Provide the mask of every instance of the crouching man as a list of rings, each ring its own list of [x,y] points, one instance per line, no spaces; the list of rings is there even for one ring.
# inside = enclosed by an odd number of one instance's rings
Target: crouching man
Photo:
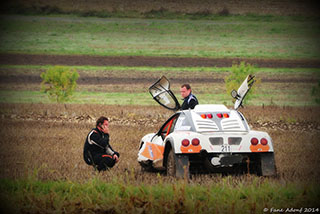
[[[109,123],[108,118],[101,116],[96,122],[96,128],[92,129],[89,133],[85,141],[83,154],[85,162],[89,165],[93,165],[99,172],[107,170],[108,168],[112,168],[119,160],[119,153],[113,150],[109,143]]]

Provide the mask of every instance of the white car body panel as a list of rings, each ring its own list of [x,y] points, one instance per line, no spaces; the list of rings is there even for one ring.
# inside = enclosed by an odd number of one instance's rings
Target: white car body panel
[[[181,141],[185,139],[189,139],[190,141],[194,138],[198,138],[200,141],[200,145],[201,149],[205,149],[209,153],[250,153],[254,151],[250,148],[251,144],[250,142],[251,138],[255,137],[259,140],[265,137],[268,141],[268,149],[257,148],[257,152],[273,152],[272,140],[268,134],[264,132],[255,131],[251,131],[246,133],[209,133],[201,134],[193,132],[186,132],[180,131],[170,134],[168,137],[175,142],[174,145],[175,146],[174,150],[176,154],[182,154],[187,152],[181,152]],[[242,138],[240,145],[229,145],[227,139],[231,137],[236,138]],[[211,145],[209,138],[223,138],[223,144],[219,145]],[[197,153],[198,149],[193,151],[193,149],[191,145],[188,153]]]
[[[269,152],[273,152],[272,138],[265,132],[251,130],[242,114],[235,110],[229,110],[225,105],[197,105],[195,109],[181,111],[178,119],[175,125],[175,130],[163,139],[155,133],[151,133],[144,136],[141,140],[143,144],[138,153],[138,162],[149,160],[154,161],[158,161],[163,158],[163,155],[159,157],[158,153],[164,151],[165,142],[169,141],[173,144],[175,154],[189,154],[198,153],[202,150],[205,150],[209,153],[226,153],[230,154],[235,153]],[[200,146],[194,146],[190,143],[189,147],[183,147],[181,144],[182,140],[187,139],[191,142],[195,138],[200,140]],[[267,146],[262,146],[260,143],[256,146],[252,146],[250,140],[254,137],[260,141],[264,137],[268,142]],[[241,139],[241,142],[237,145],[230,145],[227,141],[231,138]],[[192,131],[192,125],[184,125],[183,122],[187,117],[192,120],[195,131]],[[228,114],[229,118],[217,118],[216,114],[221,112]],[[220,143],[216,144],[210,142],[210,138],[219,139]],[[212,114],[212,118],[202,118],[200,114]],[[156,146],[152,148],[151,144],[155,144]],[[183,117],[185,119],[178,120]]]
[[[162,126],[157,133],[151,133],[146,135],[141,139],[138,154],[138,161],[144,169],[159,169],[164,168],[168,173],[180,177],[184,177],[191,169],[197,171],[205,168],[204,171],[216,172],[223,168],[245,166],[242,170],[249,172],[249,167],[258,174],[263,175],[275,175],[276,171],[274,159],[274,151],[271,137],[266,132],[251,130],[245,118],[237,109],[241,106],[244,99],[255,81],[254,76],[248,75],[237,91],[233,90],[231,93],[232,97],[236,99],[234,109],[228,109],[225,105],[219,104],[199,104],[193,109],[178,111],[181,108],[179,102],[170,89],[170,83],[167,78],[163,76],[148,89],[150,93],[156,102],[162,106],[170,110],[177,111]],[[166,167],[169,163],[171,167]]]

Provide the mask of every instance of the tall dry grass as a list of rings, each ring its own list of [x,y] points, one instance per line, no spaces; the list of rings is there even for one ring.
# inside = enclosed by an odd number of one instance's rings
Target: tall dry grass
[[[190,180],[178,180],[155,173],[142,172],[137,161],[137,155],[140,138],[147,133],[157,130],[171,113],[158,107],[124,106],[86,105],[31,104],[0,104],[1,131],[0,150],[0,210],[9,213],[115,213],[220,213],[261,213],[265,208],[306,207],[315,207],[319,198],[318,178],[320,174],[318,166],[320,162],[319,151],[319,138],[320,128],[318,108],[248,107],[242,111],[255,129],[268,131],[274,141],[276,164],[279,176],[275,178],[266,178],[249,175],[228,177],[218,174],[196,175]],[[101,114],[110,117],[111,144],[121,155],[119,163],[109,171],[98,173],[90,166],[86,165],[82,158],[82,151],[85,138],[97,119]]]
[[[32,104],[1,104],[1,115],[0,174],[1,178],[24,178],[30,176],[35,176],[42,180],[71,180],[83,182],[98,175],[91,167],[85,164],[82,158],[82,154],[84,141],[90,129],[94,127],[95,121],[101,114],[110,117],[111,146],[121,154],[121,160],[112,170],[98,174],[103,180],[112,182],[116,179],[126,182],[139,184],[143,182],[150,184],[159,181],[158,174],[142,172],[137,161],[138,148],[141,137],[148,133],[156,131],[171,113],[158,107],[122,106],[87,105]],[[280,180],[300,180],[305,181],[316,180],[320,175],[320,171],[318,167],[320,163],[320,158],[318,154],[320,150],[319,140],[320,134],[319,109],[314,107],[303,108],[257,107],[249,107],[241,110],[255,129],[267,131],[274,141],[276,164]],[[212,182],[222,177],[218,175],[209,175],[195,176],[191,182]],[[172,178],[162,177],[166,181],[171,182]]]

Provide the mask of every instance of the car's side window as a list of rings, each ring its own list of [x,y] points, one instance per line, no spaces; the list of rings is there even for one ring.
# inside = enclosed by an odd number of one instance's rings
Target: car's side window
[[[178,114],[176,117],[172,119],[172,124],[168,133],[169,135],[172,131],[173,132],[175,126],[178,118],[179,116]]]
[[[191,126],[188,120],[187,119],[185,114],[181,114],[179,118],[178,118],[175,126],[175,130],[177,131],[181,130],[179,131],[186,131],[191,130]]]
[[[161,131],[161,135],[163,139],[173,131],[177,120],[179,115],[177,115],[175,116],[168,121],[164,125]]]

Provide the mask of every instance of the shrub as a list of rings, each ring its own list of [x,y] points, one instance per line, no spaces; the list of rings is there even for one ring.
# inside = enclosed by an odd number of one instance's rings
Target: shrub
[[[254,73],[255,67],[248,63],[246,65],[246,63],[242,61],[240,64],[233,64],[232,66],[230,75],[226,76],[225,79],[225,85],[227,94],[229,94],[230,96],[232,90],[237,90],[249,74],[254,75]],[[252,98],[252,96],[255,92],[254,88],[251,88],[251,89],[248,94],[247,94],[245,99],[244,102],[245,103]],[[256,84],[261,81],[258,79],[256,79]]]
[[[73,93],[76,87],[77,86],[76,81],[79,77],[79,75],[75,69],[71,69],[67,67],[61,66],[55,66],[50,68],[45,72],[41,73],[40,77],[42,78],[41,89],[44,92],[48,94],[50,100],[56,101],[59,103],[61,103],[65,101],[68,101]]]
[[[311,94],[314,98],[315,96],[315,102],[318,104],[320,104],[320,80],[318,80],[318,84],[312,88],[312,92]]]

